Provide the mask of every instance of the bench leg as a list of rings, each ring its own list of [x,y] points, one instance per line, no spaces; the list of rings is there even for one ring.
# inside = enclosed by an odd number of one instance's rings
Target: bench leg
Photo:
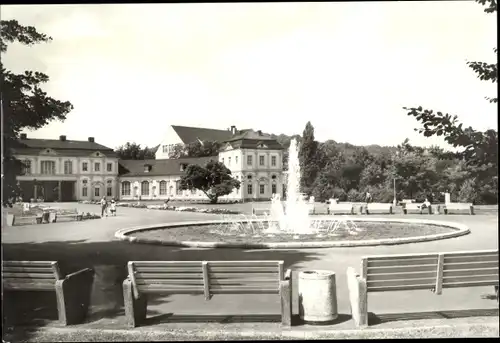
[[[291,280],[286,280],[280,281],[280,289],[281,305],[281,309],[282,325],[288,327],[292,325],[292,284]]]
[[[147,307],[147,295],[143,294],[137,299],[135,299],[133,294],[131,281],[127,278],[123,283],[124,304],[126,320],[129,327],[137,327],[142,322],[146,319]]]
[[[91,269],[85,269],[64,278],[66,279],[56,281],[55,287],[57,300],[59,320],[61,324],[66,325],[78,324],[83,322],[87,314],[90,302],[93,281],[94,273]]]
[[[355,323],[356,327],[360,328],[364,328],[368,326],[367,299],[367,292],[366,281],[357,275],[352,267],[347,268],[347,277],[349,298],[352,318]]]

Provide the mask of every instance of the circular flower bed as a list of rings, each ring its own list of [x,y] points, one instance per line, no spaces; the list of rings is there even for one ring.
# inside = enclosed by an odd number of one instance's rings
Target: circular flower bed
[[[303,248],[347,246],[359,246],[410,243],[455,237],[469,233],[469,229],[462,224],[427,220],[372,218],[367,219],[353,218],[349,221],[356,224],[352,226],[340,226],[333,230],[308,234],[278,233],[267,229],[265,220],[246,220],[247,227],[240,226],[240,229],[234,229],[234,224],[227,221],[217,221],[167,224],[119,230],[115,235],[117,238],[131,242],[194,247],[231,247],[254,248]]]
[[[119,202],[115,204],[118,207],[144,208],[148,209],[157,210],[179,211],[188,212],[208,213],[213,214],[241,214],[241,212],[222,208],[202,208],[186,206],[159,205],[149,205],[139,202],[135,203],[129,202]],[[79,203],[86,204],[93,204],[98,205],[101,203],[98,201],[82,201]]]

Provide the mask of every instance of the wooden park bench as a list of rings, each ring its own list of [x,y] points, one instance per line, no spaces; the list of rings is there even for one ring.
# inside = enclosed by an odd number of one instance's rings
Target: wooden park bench
[[[368,203],[364,208],[365,215],[366,214],[380,213],[383,214],[393,214],[393,205],[390,203]]]
[[[421,205],[422,204],[410,203],[406,203],[403,209],[404,214],[407,214],[411,212],[415,212],[421,214],[425,213],[426,214],[432,214],[432,210],[431,206],[433,205],[427,207],[423,209]]]
[[[41,212],[39,215],[21,216],[23,215],[14,215],[13,225],[26,225],[37,224],[41,224],[43,219]]]
[[[450,211],[466,211],[470,213],[468,214],[474,215],[474,208],[472,203],[447,203],[446,205],[445,203],[443,210],[444,210],[444,214],[448,214]]]
[[[328,210],[329,214],[354,214],[354,204],[350,203],[330,203]]]
[[[485,286],[494,286],[498,303],[499,268],[498,250],[480,251],[397,255],[364,257],[362,260],[361,275],[357,275],[352,267],[347,268],[347,274],[349,297],[353,319],[358,327],[368,326],[368,312],[367,307],[368,293],[373,292],[405,291],[427,289],[432,291],[436,294],[441,294],[443,289],[450,288]]]
[[[73,209],[72,211],[67,213],[61,214],[57,213],[55,219],[55,221],[57,221],[61,219],[65,220],[66,219],[78,221],[81,221],[83,217],[83,213],[82,212],[78,213],[77,209]]]
[[[291,270],[283,271],[283,261],[150,261],[130,261],[128,265],[128,278],[123,282],[124,302],[127,322],[130,327],[136,327],[146,319],[147,305],[147,295],[151,293],[204,295],[206,300],[210,300],[211,296],[217,294],[275,294],[281,296],[281,307],[282,325],[291,326]]]
[[[252,206],[252,214],[257,216],[261,216],[266,214],[269,215],[270,215],[271,209],[269,206],[265,207],[256,207]]]
[[[80,323],[85,319],[89,305],[94,273],[90,268],[83,269],[63,277],[57,262],[53,261],[3,261],[2,279],[4,291],[51,291],[56,293],[57,304],[59,321],[64,325],[68,325]]]

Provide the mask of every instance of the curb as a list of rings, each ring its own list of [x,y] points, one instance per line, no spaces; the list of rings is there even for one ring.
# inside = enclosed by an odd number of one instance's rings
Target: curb
[[[188,340],[192,339],[205,340],[257,339],[340,339],[345,338],[352,339],[361,338],[368,339],[391,338],[420,338],[467,337],[498,337],[499,323],[482,323],[480,324],[466,324],[433,326],[426,326],[379,329],[375,328],[355,329],[322,329],[316,328],[307,330],[293,329],[279,329],[275,331],[268,331],[248,329],[231,330],[223,329],[215,331],[176,329],[168,330],[152,330],[144,328],[136,329],[89,329],[44,327],[33,330],[34,334],[52,334],[60,336],[82,337],[96,335],[96,334],[113,336],[119,339],[120,335],[144,340],[148,338],[160,338],[164,340],[170,338],[177,340]]]
[[[216,242],[190,241],[172,241],[157,239],[138,238],[130,235],[135,232],[184,226],[198,226],[224,223],[228,220],[197,221],[195,222],[185,222],[167,223],[121,229],[115,232],[115,238],[132,243],[147,244],[196,248],[232,248],[255,249],[304,248],[322,248],[345,247],[392,245],[424,242],[457,237],[470,233],[469,228],[465,225],[460,223],[446,222],[422,219],[384,218],[370,218],[350,218],[351,221],[375,222],[408,223],[417,223],[449,227],[458,231],[433,235],[402,238],[378,239],[371,240],[349,241],[300,242],[258,243],[238,243]],[[259,222],[266,221],[266,219],[252,219],[243,222]],[[333,216],[324,216],[324,219],[331,219]]]

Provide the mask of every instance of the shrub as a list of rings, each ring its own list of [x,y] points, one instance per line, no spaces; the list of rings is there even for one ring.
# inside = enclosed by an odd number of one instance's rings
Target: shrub
[[[347,201],[352,202],[360,202],[364,201],[365,196],[365,192],[362,192],[355,189],[351,189],[347,194]]]
[[[476,190],[476,183],[475,179],[466,179],[460,188],[460,190],[458,196],[458,200],[461,202],[470,202],[475,203],[477,199],[478,195],[477,191]]]

